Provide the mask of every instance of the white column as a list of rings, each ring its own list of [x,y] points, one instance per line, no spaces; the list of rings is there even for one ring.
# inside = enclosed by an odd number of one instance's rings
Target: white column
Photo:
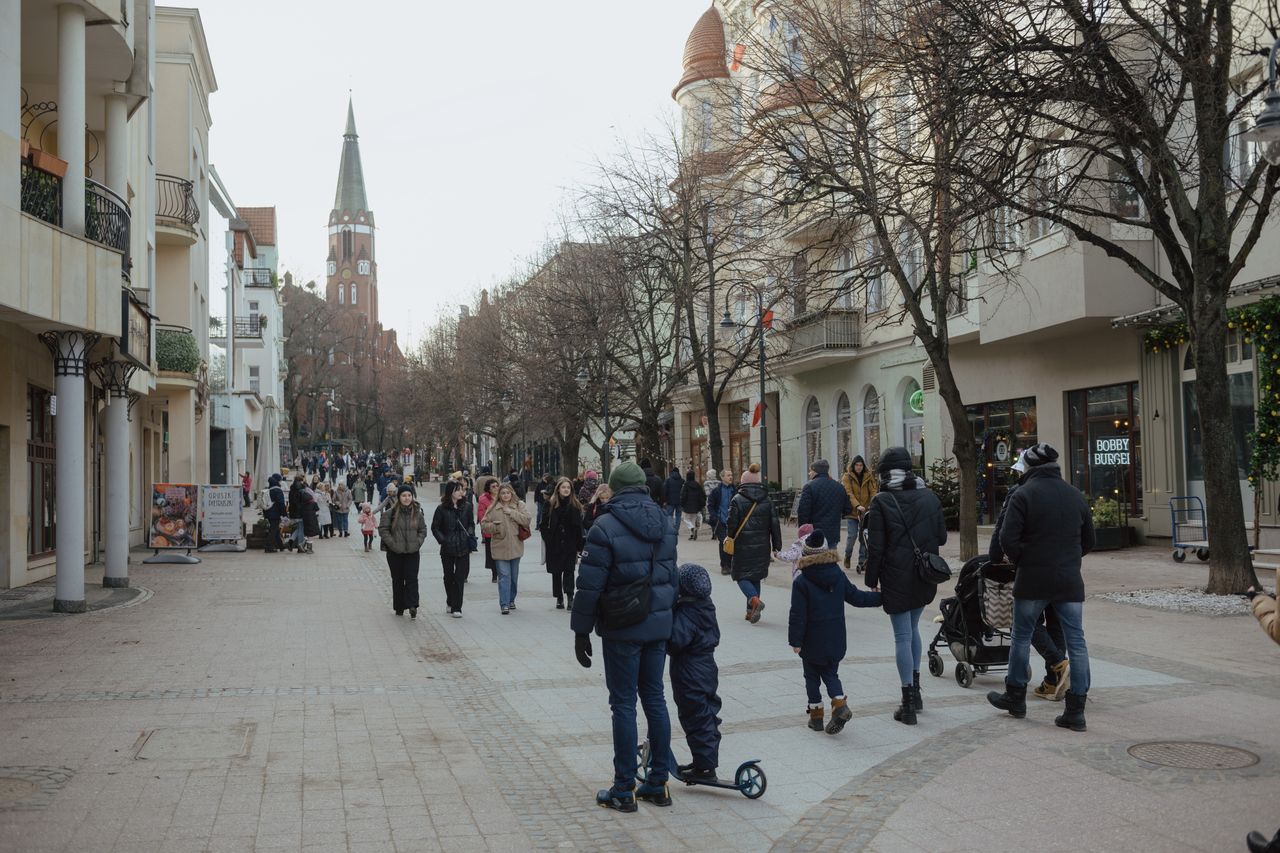
[[[86,66],[85,14],[82,7],[70,4],[58,5],[58,156],[68,163],[62,186],[62,206],[63,228],[72,233],[82,235],[84,231],[85,184]],[[83,605],[83,591],[80,596]]]
[[[105,567],[103,586],[111,588],[128,587],[129,488],[130,482],[129,455],[128,390],[127,384],[108,387],[108,404],[103,413],[105,438]]]
[[[96,337],[77,332],[47,333],[45,340],[54,357],[56,401],[55,434],[57,449],[55,476],[56,500],[56,582],[54,608],[55,612],[76,613],[86,611],[84,574],[85,558],[85,523],[86,440],[85,433],[86,353]]]
[[[12,137],[16,142],[21,135],[20,117],[21,111],[21,0],[0,0],[0,81],[4,81],[0,88],[0,134]],[[20,202],[20,170],[16,168],[0,169],[0,205],[18,210]]]
[[[106,139],[106,165],[105,174],[107,187],[124,199],[128,198],[127,188],[129,159],[129,153],[127,127],[128,117],[126,100],[123,95],[113,94],[105,97]]]

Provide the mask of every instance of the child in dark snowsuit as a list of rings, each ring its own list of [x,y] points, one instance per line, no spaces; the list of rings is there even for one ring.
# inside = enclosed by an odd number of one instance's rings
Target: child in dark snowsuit
[[[715,779],[721,737],[719,712],[722,704],[717,694],[718,672],[713,653],[721,638],[711,597],[712,585],[708,572],[698,564],[684,564],[679,567],[679,597],[673,609],[673,628],[667,648],[670,659],[670,676],[679,719],[692,755],[692,764],[676,767],[680,779]]]
[[[808,696],[809,728],[822,732],[824,712],[820,689],[824,683],[832,703],[832,720],[824,727],[827,734],[837,734],[853,715],[848,707],[838,673],[838,666],[848,650],[844,610],[845,603],[858,607],[878,607],[881,603],[881,594],[860,589],[848,580],[838,565],[839,555],[829,547],[821,530],[814,530],[805,541],[802,555],[797,564],[800,572],[793,584],[788,636],[793,651],[801,657]]]

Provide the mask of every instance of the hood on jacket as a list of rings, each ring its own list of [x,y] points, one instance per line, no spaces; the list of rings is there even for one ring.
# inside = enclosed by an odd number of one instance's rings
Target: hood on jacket
[[[767,493],[763,485],[759,483],[747,483],[739,486],[736,494],[740,494],[754,502],[759,502],[767,497]]]
[[[641,540],[654,543],[661,542],[666,534],[671,530],[670,519],[649,497],[648,489],[644,486],[632,486],[615,493],[608,503],[609,513],[633,534]]]
[[[839,557],[836,551],[832,550],[805,556],[798,561],[797,566],[804,577],[821,588],[830,591],[845,577],[838,564]]]
[[[1061,466],[1055,462],[1046,462],[1034,466],[1019,478],[1019,483],[1024,484],[1030,482],[1035,479],[1048,478],[1062,479]]]
[[[668,477],[668,481],[679,482],[683,482],[683,478],[678,468],[673,468]]]

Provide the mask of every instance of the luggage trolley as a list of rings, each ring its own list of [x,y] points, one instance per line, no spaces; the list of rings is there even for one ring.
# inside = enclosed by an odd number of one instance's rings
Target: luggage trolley
[[[1175,561],[1180,563],[1184,561],[1188,552],[1193,550],[1200,561],[1208,561],[1210,553],[1205,511],[1202,499],[1197,496],[1176,496],[1169,499],[1172,523],[1173,549],[1172,556]]]

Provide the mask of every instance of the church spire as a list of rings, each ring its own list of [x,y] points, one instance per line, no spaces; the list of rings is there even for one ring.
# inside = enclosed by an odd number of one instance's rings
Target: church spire
[[[347,119],[334,207],[335,212],[345,212],[352,216],[361,211],[368,211],[367,201],[352,102],[349,98]]]

